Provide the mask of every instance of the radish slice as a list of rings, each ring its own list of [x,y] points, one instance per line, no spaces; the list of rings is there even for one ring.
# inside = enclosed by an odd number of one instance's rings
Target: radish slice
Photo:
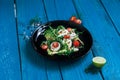
[[[50,48],[51,46],[51,50],[54,51],[58,51],[60,48],[60,43],[58,42],[52,42]]]

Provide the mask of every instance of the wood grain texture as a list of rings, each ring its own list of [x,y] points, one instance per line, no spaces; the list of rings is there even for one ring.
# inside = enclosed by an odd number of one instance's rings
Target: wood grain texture
[[[30,41],[29,40],[25,40],[23,35],[20,34],[23,34],[25,32],[30,35],[30,30],[28,30],[27,26],[30,20],[37,15],[37,16],[41,18],[41,20],[43,23],[47,21],[46,12],[45,14],[44,6],[42,0],[30,0],[29,2],[24,0],[18,0],[16,1],[17,5],[17,13],[18,27],[20,44],[20,48],[22,67],[22,72],[23,80],[54,80],[58,79],[56,80],[61,80],[61,73],[60,75],[58,64],[56,62],[50,61],[37,53],[35,51],[32,46]]]
[[[111,19],[117,32],[118,32],[119,37],[120,35],[120,6],[119,8],[120,4],[120,0],[106,0],[108,1],[104,0],[100,0],[104,7],[108,15]]]
[[[28,25],[29,27],[29,24],[30,20],[36,17],[40,17],[40,19],[42,22],[43,23],[47,22],[46,21],[46,17],[43,5],[42,2],[43,4],[42,0],[35,0],[37,1],[29,0],[31,1],[23,0],[16,0],[17,12],[17,20],[18,24],[17,22],[18,26],[18,34],[23,34],[25,30],[27,32],[28,32],[29,35],[29,31],[27,27]]]
[[[91,62],[93,56],[91,50],[86,56],[77,61],[69,62],[60,62],[59,64],[61,71],[63,80],[91,80],[92,77],[92,80],[97,80],[95,79],[102,80],[101,76],[100,76],[99,72],[91,72],[87,74],[85,71],[85,68],[86,70],[89,66]],[[44,0],[45,6],[46,11],[48,18],[49,21],[56,20],[69,20],[69,19],[72,15],[76,15],[77,17],[77,13],[76,12],[73,4],[72,1],[68,0],[64,1],[59,0],[55,0],[47,1],[49,0]]]
[[[120,52],[120,48],[119,43],[120,45],[120,39],[118,34],[115,29],[113,24],[112,24],[110,19],[106,13],[106,12],[101,4],[98,0],[90,0],[92,1],[84,0],[75,0],[74,3],[76,7],[76,9],[79,15],[80,14],[82,13],[82,17],[81,15],[84,25],[89,29],[93,36],[94,41],[92,50],[95,56],[101,56],[105,57],[107,61],[106,65],[102,68],[102,74],[104,79],[107,80],[119,80],[120,78],[120,70],[119,66],[120,66],[119,60]],[[87,5],[87,6],[85,5],[86,3]],[[110,76],[111,75],[113,76]]]
[[[0,80],[21,80],[20,64],[19,59],[19,54],[18,49],[17,38],[16,27],[14,13],[14,1],[12,0],[0,0],[0,47],[1,45],[0,52]]]
[[[29,40],[25,40],[23,36],[19,36],[20,51],[21,55],[21,58],[22,62],[21,60],[22,64],[21,62],[22,66],[22,79],[25,80],[47,80],[46,70],[44,58],[37,53],[35,51],[33,48],[32,44],[31,46],[31,41]]]
[[[101,2],[98,0],[89,0],[91,1],[85,0],[68,0],[64,1],[58,0],[35,0],[37,1],[32,0],[28,1],[22,0],[16,0],[17,6],[17,21],[18,27],[19,41],[22,64],[22,72],[23,80],[35,80],[33,79],[40,80],[69,80],[97,80],[102,80],[102,78],[105,80],[119,80],[120,78],[120,71],[119,67],[120,65],[119,60],[120,52],[120,48],[119,43],[120,45],[119,28],[119,17],[117,17],[119,12],[119,6],[118,8],[119,3],[118,0],[115,1],[111,0],[107,2],[105,0]],[[54,62],[44,58],[36,53],[33,49],[31,44],[29,40],[25,40],[23,36],[20,35],[25,33],[24,32],[30,33],[26,26],[28,25],[30,19],[34,17],[35,16],[39,16],[41,17],[41,21],[45,22],[55,20],[69,20],[69,18],[73,15],[74,15],[82,19],[83,24],[91,33],[93,37],[94,42],[93,45],[92,50],[90,50],[89,54],[82,58],[76,61],[70,62]],[[96,56],[102,56],[106,58],[107,60],[107,64],[101,69],[101,73],[97,72],[93,72],[93,70],[88,73],[84,71],[89,68],[89,66],[92,61],[93,55]],[[112,9],[114,9],[113,13]],[[3,31],[5,30],[1,30],[1,32]],[[112,1],[111,3],[109,2]]]
[[[22,79],[25,80],[47,80],[46,70],[45,67],[45,63],[44,58],[38,55],[34,50],[29,39],[28,41],[26,38],[25,39],[23,35],[19,35],[19,39],[20,53],[21,58],[22,70]],[[31,0],[30,1],[24,0],[16,0],[17,16],[17,21],[18,27],[17,25],[18,30],[18,34],[22,34],[26,33],[26,35],[30,35],[30,30],[28,30],[27,25],[29,25],[29,21],[36,16],[40,16],[41,17],[42,15],[42,18],[41,18],[44,22],[45,20],[45,15],[43,7],[41,0],[35,0],[37,1]]]

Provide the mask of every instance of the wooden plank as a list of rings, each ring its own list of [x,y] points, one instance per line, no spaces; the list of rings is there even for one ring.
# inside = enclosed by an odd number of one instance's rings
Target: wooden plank
[[[32,49],[33,47],[31,46],[31,42],[29,41],[24,40],[24,37],[20,35],[25,33],[23,32],[26,32],[29,36],[30,34],[30,30],[27,29],[27,25],[29,23],[30,19],[37,15],[38,16],[40,17],[42,22],[46,22],[47,20],[46,14],[44,8],[44,6],[42,0],[30,0],[29,2],[26,0],[17,0],[17,15],[18,25],[19,35],[20,45],[20,49],[22,61],[22,71],[23,79],[26,80],[45,80],[49,79],[56,80],[54,79],[60,80],[61,78],[60,71],[59,73],[59,69],[58,64],[48,60],[42,56],[40,56]],[[25,24],[26,26],[24,26]]]
[[[120,78],[120,70],[119,65],[120,67],[119,59],[120,61],[119,55],[120,57],[119,51],[120,53],[120,48],[119,43],[120,45],[120,36],[119,38],[118,34],[114,28],[114,26],[110,20],[110,19],[106,13],[103,7],[98,0],[90,0],[92,1],[85,0],[79,1],[81,0],[75,0],[74,2],[76,9],[79,15],[80,14],[82,13],[82,16],[81,17],[85,26],[87,26],[87,27],[91,32],[93,36],[94,42],[92,50],[96,57],[97,56],[102,56],[106,58],[107,60],[107,61],[106,65],[102,68],[102,74],[104,79],[107,80],[119,80]],[[85,5],[86,3],[87,5],[87,6]],[[113,76],[110,76],[111,75]]]
[[[31,47],[31,42],[28,40],[24,39],[24,36],[19,35],[19,39],[20,51],[21,58],[22,70],[22,79],[25,80],[35,80],[33,79],[40,80],[47,80],[46,70],[45,67],[44,58],[40,56],[34,51],[32,45]],[[37,0],[38,1],[30,0],[31,1],[23,0],[16,0],[17,16],[17,21],[18,27],[17,25],[18,29],[18,34],[24,34],[22,33],[26,32],[26,35],[30,35],[29,32],[28,28],[27,30],[27,26],[29,23],[30,19],[31,19],[37,15],[38,16],[40,16],[45,17],[44,12],[40,12],[40,11],[44,11],[42,5],[39,4],[42,3],[41,1]]]
[[[46,59],[46,64],[47,74],[48,80],[57,80],[55,79],[60,80],[62,80],[62,77],[60,71],[59,66],[57,61],[53,61],[48,59]]]
[[[14,13],[14,1],[12,0],[0,0],[0,47],[1,45],[0,52],[0,80],[21,80],[20,64],[19,57],[17,37],[16,28]]]
[[[25,26],[28,26],[31,19],[33,19],[35,17],[40,17],[40,21],[41,19],[42,23],[45,23],[47,21],[46,18],[45,12],[44,9],[42,2],[42,0],[38,1],[40,0],[35,1],[31,0],[28,2],[27,0],[25,1],[16,0],[17,10],[17,16],[18,20],[17,18],[18,24],[18,34],[23,34],[25,30],[27,32],[28,31],[29,32],[28,28]]]
[[[100,76],[99,72],[95,74],[87,74],[85,73],[85,69],[89,67],[88,66],[91,64],[91,60],[93,56],[91,50],[88,55],[87,55],[81,59],[73,63],[74,62],[66,62],[62,63],[62,62],[59,63],[63,79],[64,80],[88,80],[92,78],[94,80],[98,79],[101,80],[102,80],[101,76]],[[69,18],[73,15],[77,15],[77,14],[73,5],[72,1],[68,0],[67,1],[55,0],[47,1],[49,0],[44,0],[46,12],[47,12],[48,20],[63,20],[61,19],[65,20],[69,20]]]
[[[45,62],[43,57],[39,55],[37,55],[39,54],[35,52],[31,44],[30,40],[25,40],[23,36],[19,36],[20,50],[21,55],[22,69],[22,79],[25,80],[32,80],[36,79],[37,80],[47,80],[47,78],[45,66]]]
[[[101,3],[104,7],[107,13],[111,19],[114,24],[114,26],[120,37],[120,6],[119,8],[120,4],[120,0],[107,0],[109,1],[104,0],[100,0]]]
[[[67,16],[66,16],[66,13],[68,13],[67,11],[68,11],[68,8],[67,7],[65,7],[67,4],[65,2],[68,2],[69,5],[69,2],[71,2],[71,1],[65,1],[63,4],[60,4],[60,5],[59,4],[56,4],[59,0],[58,1],[47,1],[47,0],[44,0],[45,3],[45,6],[46,8],[45,8],[47,13],[48,19],[50,22],[51,20],[58,20],[59,19],[59,20],[63,20],[64,19],[64,20],[69,20],[70,17],[71,17],[71,15],[76,15],[75,11],[73,7],[69,7],[73,9],[69,9],[72,13],[71,14],[67,14]],[[60,14],[60,13],[63,13],[63,14]],[[48,5],[49,7],[47,7]],[[59,10],[61,8],[61,10]],[[71,10],[73,10],[72,12]],[[60,2],[61,2],[61,1]],[[58,5],[59,5],[59,6]],[[63,15],[64,14],[64,15]]]

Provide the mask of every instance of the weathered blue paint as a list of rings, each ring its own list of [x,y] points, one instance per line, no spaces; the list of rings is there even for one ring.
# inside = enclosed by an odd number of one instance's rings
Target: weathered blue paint
[[[18,48],[17,35],[16,26],[14,12],[14,1],[12,0],[0,0],[0,80],[21,80],[20,64],[19,53]]]

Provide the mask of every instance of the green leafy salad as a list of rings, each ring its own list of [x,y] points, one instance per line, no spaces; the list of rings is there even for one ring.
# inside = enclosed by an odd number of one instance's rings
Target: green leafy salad
[[[42,49],[47,51],[49,55],[55,55],[53,54],[64,55],[68,55],[74,52],[79,51],[79,49],[84,47],[84,43],[83,42],[79,37],[80,34],[82,34],[81,32],[77,32],[76,29],[70,28],[71,27],[65,28],[64,26],[60,25],[57,27],[55,28],[57,29],[55,29],[50,26],[49,25],[49,29],[45,30],[43,34],[45,36],[46,40],[47,41],[43,41],[40,46]]]

